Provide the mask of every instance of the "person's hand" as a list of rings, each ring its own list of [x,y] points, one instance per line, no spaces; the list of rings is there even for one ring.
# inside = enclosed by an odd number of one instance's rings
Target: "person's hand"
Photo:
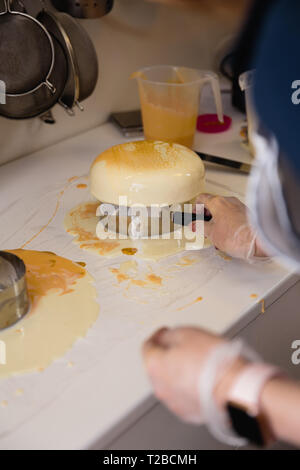
[[[212,350],[217,346],[225,342],[225,340],[198,328],[187,328],[162,328],[146,341],[143,347],[143,355],[146,368],[153,386],[156,397],[160,400],[174,413],[183,420],[194,423],[202,423],[201,406],[198,389],[198,381],[204,362]],[[227,386],[242,366],[238,359],[220,383],[216,391],[216,399],[220,406],[226,401]]]
[[[247,208],[240,200],[235,197],[226,197],[216,196],[209,194],[202,194],[197,197],[196,204],[204,204],[206,215],[210,214],[212,217],[210,221],[204,223],[204,234],[214,245],[218,249],[234,257],[249,260],[255,257],[267,257],[258,241],[255,233],[249,224],[247,217]],[[195,230],[195,224],[192,229]]]

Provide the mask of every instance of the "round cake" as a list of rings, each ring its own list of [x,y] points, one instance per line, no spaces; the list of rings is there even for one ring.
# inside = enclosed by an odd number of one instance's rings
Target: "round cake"
[[[191,150],[179,144],[156,141],[137,141],[135,142],[125,143],[111,147],[100,154],[93,163],[90,172],[90,186],[92,195],[102,202],[119,205],[119,196],[126,196],[128,206],[136,204],[143,204],[148,206],[152,204],[168,205],[190,201],[204,190],[205,169],[202,160]]]

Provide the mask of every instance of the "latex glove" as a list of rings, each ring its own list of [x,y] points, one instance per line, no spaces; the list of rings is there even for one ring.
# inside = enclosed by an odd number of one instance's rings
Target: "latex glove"
[[[224,197],[207,194],[202,194],[197,197],[196,203],[200,204],[204,204],[206,213],[210,213],[213,218],[209,221],[204,223],[204,235],[219,249],[234,257],[249,260],[259,257],[266,257],[266,255],[257,239],[256,233],[249,224],[247,216],[248,209],[240,200],[235,197]],[[195,230],[195,224],[192,229]]]
[[[151,380],[156,397],[160,400],[174,413],[183,420],[194,423],[199,423],[203,422],[198,387],[198,382],[202,367],[211,350],[226,340],[197,328],[178,328],[172,329],[162,328],[146,341],[143,347],[143,355],[146,368]],[[231,383],[244,365],[244,361],[238,359],[222,379],[216,390],[216,402],[222,406],[226,401],[226,394]]]

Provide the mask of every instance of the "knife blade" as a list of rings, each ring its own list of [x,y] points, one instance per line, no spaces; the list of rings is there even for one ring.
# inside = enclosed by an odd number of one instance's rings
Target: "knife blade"
[[[250,173],[252,166],[251,164],[246,163],[229,159],[227,158],[210,155],[202,152],[195,151],[196,154],[203,160],[212,163],[228,167],[235,170],[248,174]]]
[[[182,212],[172,212],[171,215],[171,219],[175,225],[180,225],[184,226],[189,225],[193,222],[199,220],[210,221],[212,217],[211,214],[194,213]]]

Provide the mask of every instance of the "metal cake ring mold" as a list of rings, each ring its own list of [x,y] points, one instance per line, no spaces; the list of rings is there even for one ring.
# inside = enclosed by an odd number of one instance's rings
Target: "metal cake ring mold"
[[[30,304],[27,287],[26,278],[26,268],[22,259],[11,253],[4,251],[0,251],[0,331],[12,326],[24,317],[28,312],[30,308]]]

